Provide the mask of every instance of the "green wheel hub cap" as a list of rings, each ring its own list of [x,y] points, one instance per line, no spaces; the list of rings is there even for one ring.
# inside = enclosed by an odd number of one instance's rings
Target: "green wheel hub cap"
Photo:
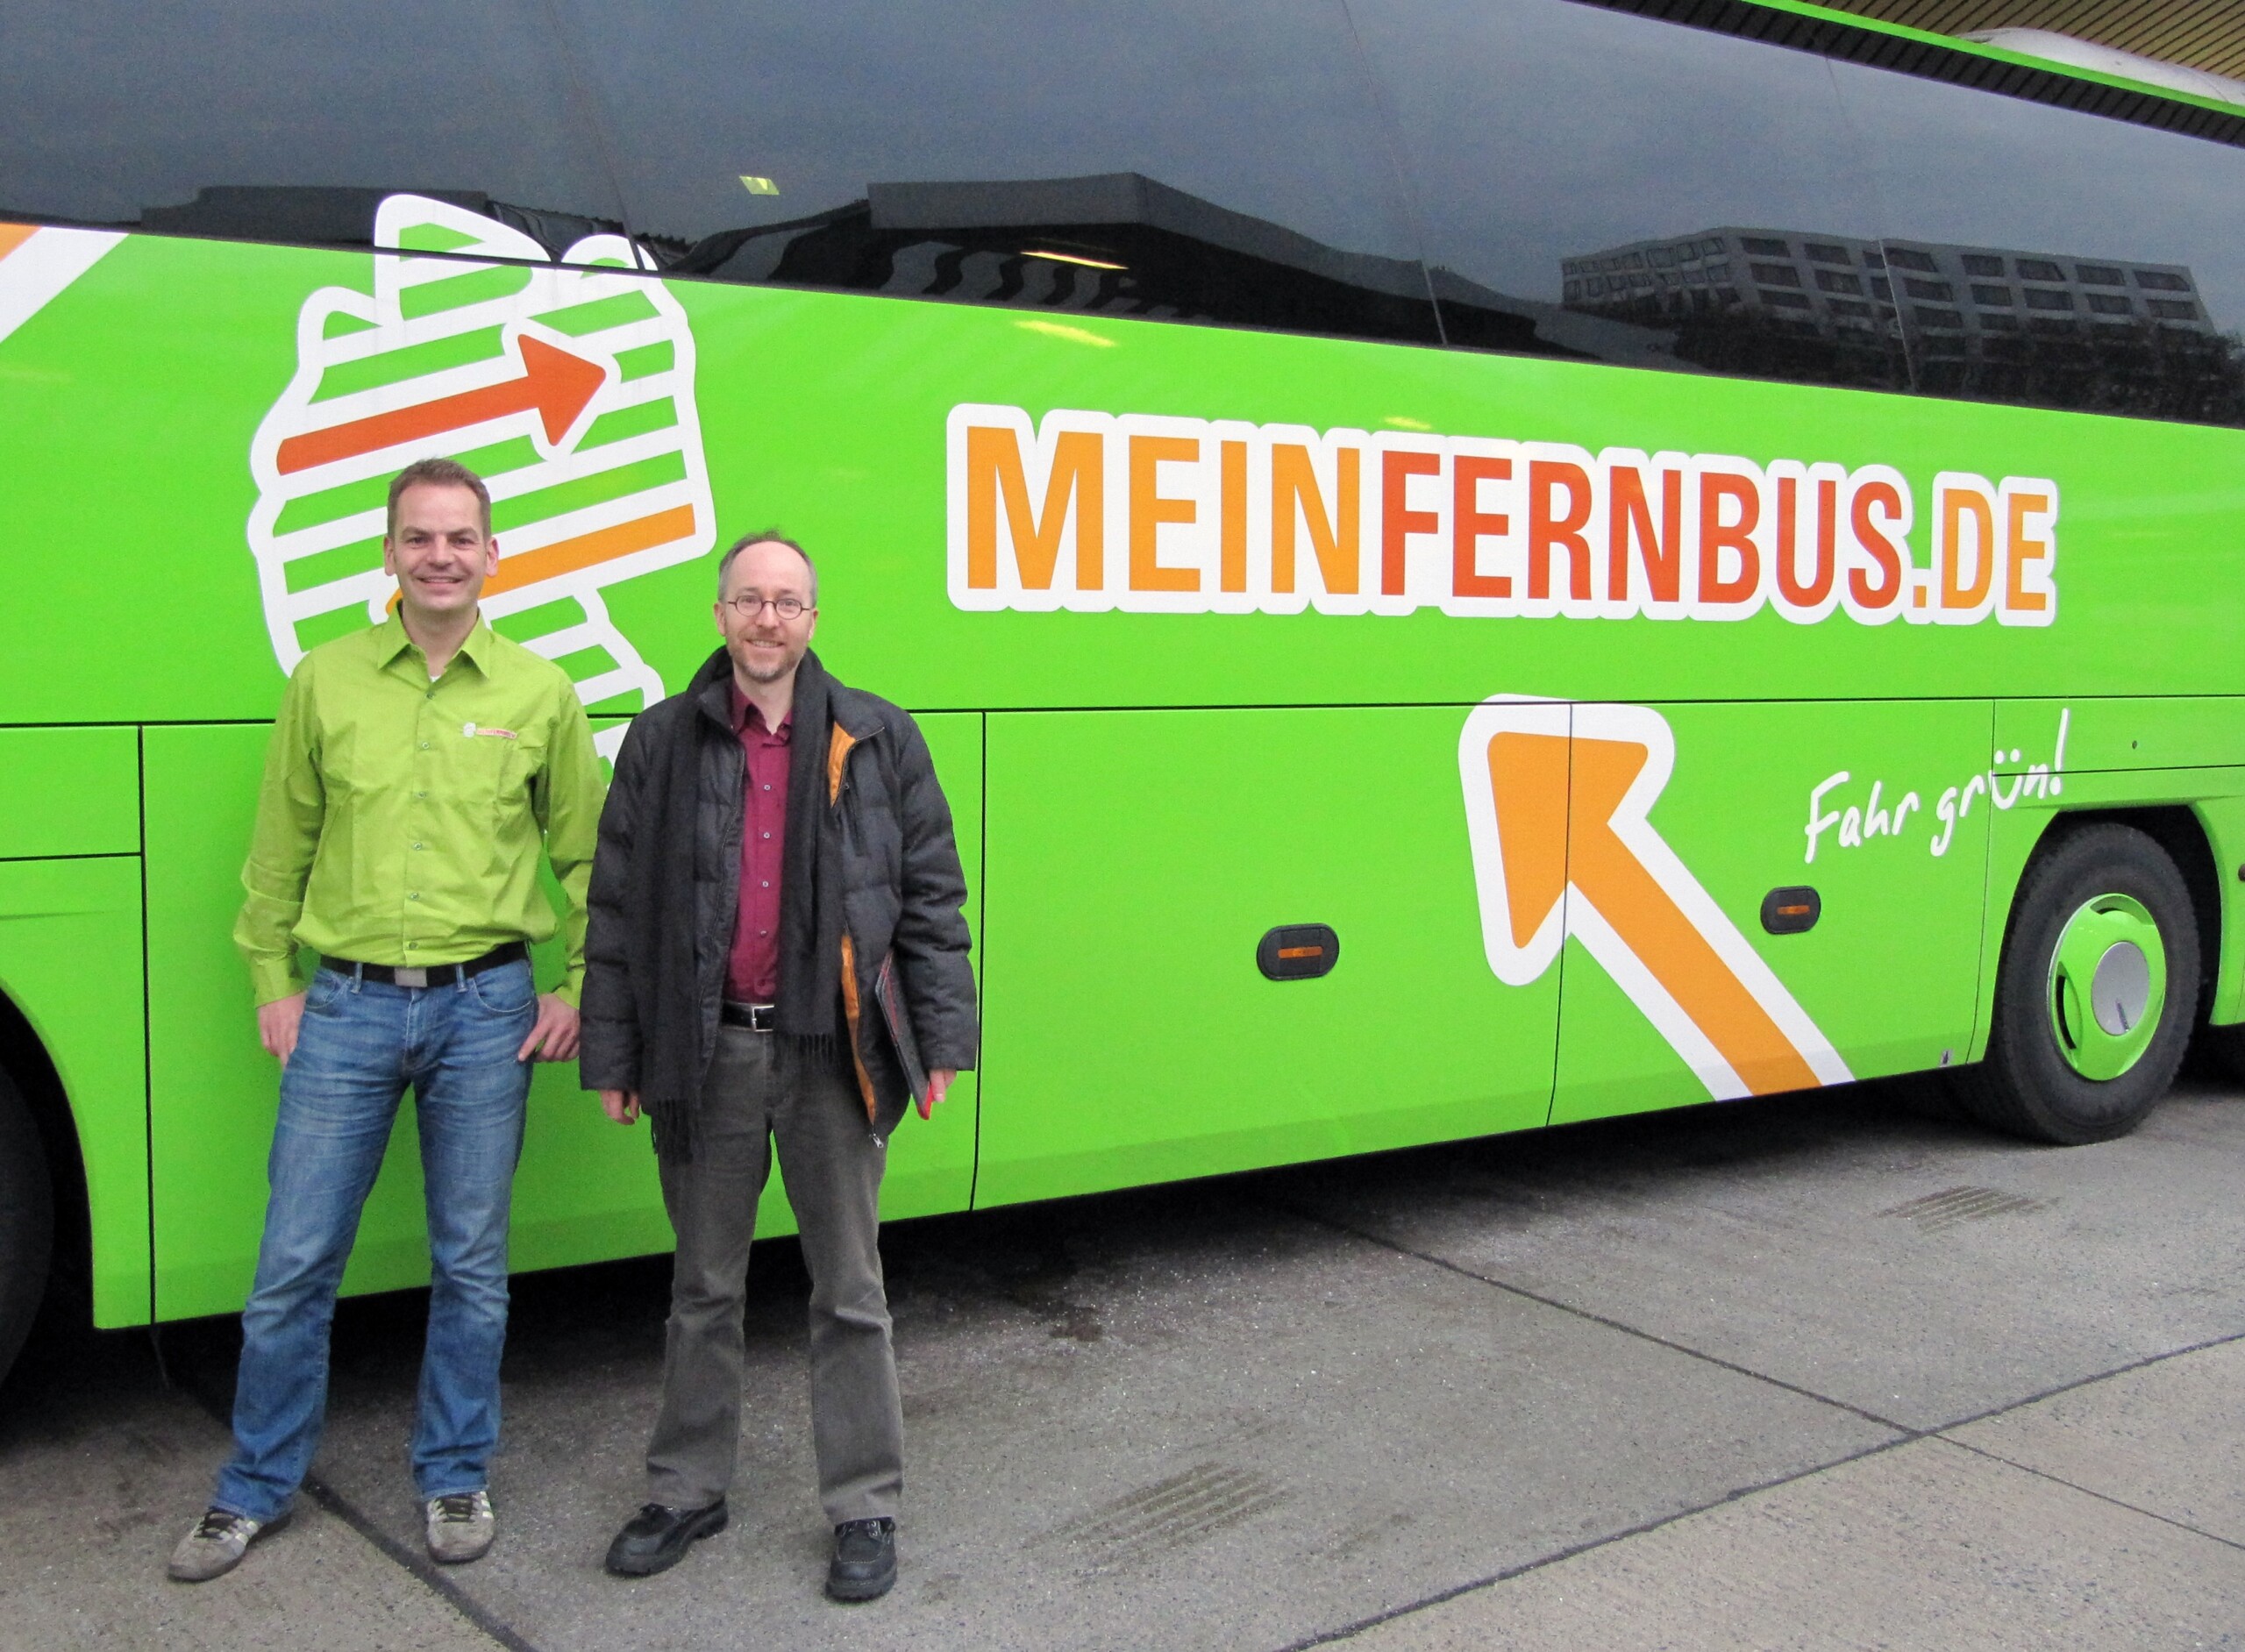
[[[2052,1032],[2060,1052],[2077,1072],[2093,1080],[2108,1080],[2124,1074],[2140,1059],[2159,1026],[2166,984],[2164,949],[2156,920],[2142,903],[2125,894],[2109,894],[2085,901],[2068,921],[2057,942],[2049,968],[2048,1001]]]

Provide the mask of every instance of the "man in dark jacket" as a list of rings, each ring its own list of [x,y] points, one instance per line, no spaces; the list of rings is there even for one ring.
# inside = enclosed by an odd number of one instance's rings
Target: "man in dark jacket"
[[[745,1275],[758,1202],[775,1139],[809,1273],[813,1425],[823,1501],[837,1540],[826,1589],[840,1600],[882,1595],[895,1578],[894,1520],[902,1487],[902,1415],[879,1252],[877,1200],[889,1135],[916,1098],[925,1118],[974,1057],[978,1030],[961,871],[949,810],[921,732],[903,710],[834,680],[807,649],[817,620],[816,572],[799,545],[763,533],[733,545],[720,565],[716,623],[724,642],[683,691],[637,717],[619,753],[593,866],[580,1061],[582,1079],[618,1124],[650,1117],[666,1207],[678,1239],[661,1405],[647,1454],[651,1497],[609,1547],[609,1570],[639,1577],[674,1565],[693,1542],[723,1528],[740,1427]]]

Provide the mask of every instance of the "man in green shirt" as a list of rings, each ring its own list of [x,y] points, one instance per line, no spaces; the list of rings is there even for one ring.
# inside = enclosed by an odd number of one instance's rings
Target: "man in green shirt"
[[[250,967],[263,1046],[282,1063],[280,1105],[267,1171],[271,1191],[236,1389],[233,1451],[208,1510],[174,1552],[171,1576],[195,1583],[232,1570],[253,1538],[285,1521],[321,1432],[335,1295],[404,1089],[415,1092],[433,1270],[429,1321],[411,1453],[432,1558],[451,1563],[480,1557],[495,1531],[486,1479],[499,1428],[499,1368],[507,1315],[507,1217],[532,1060],[575,1057],[588,881],[604,787],[584,711],[562,670],[489,630],[478,602],[499,556],[483,482],[451,460],[414,463],[391,482],[383,556],[399,599],[383,623],[314,648],[292,673],[271,738],[235,938]],[[556,915],[537,882],[541,843],[567,901],[566,979],[552,993],[537,993],[525,948],[556,933]],[[309,988],[299,988],[292,960],[299,944],[321,955]]]

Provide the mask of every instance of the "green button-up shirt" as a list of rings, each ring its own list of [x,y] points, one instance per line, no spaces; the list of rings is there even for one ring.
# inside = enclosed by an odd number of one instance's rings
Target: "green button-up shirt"
[[[268,748],[253,844],[242,878],[248,894],[234,929],[260,1005],[300,991],[292,965],[293,942],[354,961],[402,966],[464,962],[509,941],[543,942],[561,926],[538,880],[540,838],[566,899],[567,972],[557,993],[574,1005],[582,978],[588,884],[604,786],[585,712],[566,673],[479,622],[438,680],[430,680],[425,657],[394,613],[380,625],[314,647],[291,675]]]

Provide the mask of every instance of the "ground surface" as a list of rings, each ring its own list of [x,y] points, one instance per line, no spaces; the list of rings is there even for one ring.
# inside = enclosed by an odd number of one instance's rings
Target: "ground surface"
[[[167,1389],[145,1333],[52,1341],[0,1391],[0,1648],[2245,1648],[2245,1098],[2196,1081],[2130,1140],[2086,1150],[2039,1150],[1918,1115],[1890,1087],[1732,1106],[894,1228],[886,1236],[911,1454],[902,1584],[884,1603],[845,1610],[818,1597],[824,1553],[809,1459],[799,1261],[788,1243],[759,1248],[751,1317],[750,1405],[731,1527],[662,1578],[622,1584],[599,1570],[605,1541],[642,1496],[638,1460],[658,1380],[666,1264],[661,1259],[518,1280],[493,1555],[441,1574],[422,1560],[404,1459],[424,1302],[413,1294],[346,1304],[339,1325],[331,1428],[299,1520],[215,1584],[170,1585],[162,1560],[200,1506],[224,1444],[234,1332],[221,1322],[166,1330]]]

